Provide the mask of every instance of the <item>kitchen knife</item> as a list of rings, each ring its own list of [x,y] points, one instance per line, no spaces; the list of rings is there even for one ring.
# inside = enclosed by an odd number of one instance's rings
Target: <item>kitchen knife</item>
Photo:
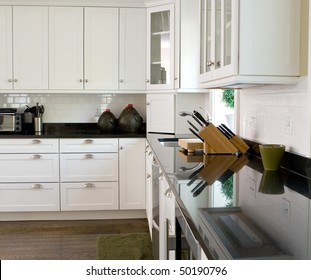
[[[206,127],[207,125],[208,127],[209,123],[200,113],[195,110],[193,111],[193,115],[199,119]]]
[[[244,153],[248,151],[249,147],[243,140],[242,138],[238,136],[224,124],[221,124],[221,126],[229,135],[230,133],[231,138],[229,140],[240,152]]]
[[[189,128],[190,131],[203,142],[204,142],[204,139],[203,138],[199,136],[199,134],[195,132],[192,128]]]
[[[187,120],[187,122],[195,131],[199,132],[199,129],[192,123],[190,122],[192,121]]]
[[[204,190],[207,185],[208,187],[208,183],[206,182],[198,188],[193,194],[193,197],[196,197],[201,194],[202,191]]]
[[[205,125],[194,115],[192,115],[193,118],[200,126],[202,129]]]
[[[227,134],[227,131],[223,128],[220,126],[219,126],[216,128],[229,139],[232,137],[228,132]]]
[[[192,188],[191,193],[193,193],[206,181],[202,180],[198,183],[197,184],[197,185]]]

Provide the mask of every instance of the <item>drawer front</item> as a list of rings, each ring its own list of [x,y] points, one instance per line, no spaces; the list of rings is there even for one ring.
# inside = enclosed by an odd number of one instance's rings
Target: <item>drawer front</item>
[[[86,183],[61,183],[61,210],[64,211],[92,210],[118,210],[118,182],[88,182]]]
[[[92,152],[96,152],[100,153],[107,152],[118,152],[118,139],[108,138],[110,139],[89,139],[85,138],[87,139],[60,139],[60,152],[63,153],[71,153]]]
[[[35,211],[60,211],[59,196],[59,183],[26,183],[20,184],[4,183],[0,183],[0,211],[3,212]]]
[[[61,154],[60,159],[61,181],[64,182],[70,182],[103,181],[118,181],[118,153],[107,153],[101,154],[93,153],[87,153],[85,154]]]
[[[11,139],[0,139],[0,153],[58,153],[59,151],[59,144],[58,139],[15,139],[9,138]]]
[[[0,154],[0,182],[59,182],[59,161],[58,154]]]

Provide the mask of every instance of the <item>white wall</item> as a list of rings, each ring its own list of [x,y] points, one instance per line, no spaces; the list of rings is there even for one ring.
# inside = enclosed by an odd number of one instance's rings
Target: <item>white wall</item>
[[[96,122],[99,116],[104,109],[109,108],[114,115],[118,118],[120,114],[127,104],[133,104],[135,108],[142,117],[145,123],[146,119],[146,98],[144,94],[88,94],[90,95],[78,93],[80,94],[10,94],[0,94],[0,107],[17,108],[21,113],[26,109],[26,105],[33,106],[38,102],[46,108],[43,117],[45,123],[73,123],[82,122],[80,123]]]

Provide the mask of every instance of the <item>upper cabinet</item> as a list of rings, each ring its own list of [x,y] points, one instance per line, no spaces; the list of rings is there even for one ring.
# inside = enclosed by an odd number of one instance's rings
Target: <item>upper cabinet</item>
[[[118,46],[118,8],[91,8],[69,7],[50,7],[50,22],[49,26],[50,44],[50,61],[49,65],[50,73],[50,89],[105,89],[118,90]]]
[[[0,89],[28,89],[32,90],[43,89],[48,89],[48,7],[18,6],[13,7],[7,6],[1,6],[0,11]]]
[[[174,5],[172,4],[148,8],[147,11],[147,89],[174,89]]]
[[[146,17],[146,9],[142,8],[120,8],[120,53],[119,60],[120,58],[119,67],[119,90],[146,90]]]
[[[290,84],[297,83],[299,74],[300,24],[300,0],[241,0],[237,1],[229,0],[201,0],[201,52],[200,81],[201,87],[207,88],[226,87],[238,88],[258,84]]]

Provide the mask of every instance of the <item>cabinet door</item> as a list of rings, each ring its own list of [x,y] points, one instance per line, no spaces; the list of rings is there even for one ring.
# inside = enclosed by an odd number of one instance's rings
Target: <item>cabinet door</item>
[[[61,210],[64,211],[103,210],[118,210],[118,182],[90,182],[84,183],[78,182],[76,183],[61,183]]]
[[[146,86],[146,15],[146,9],[122,8],[120,10],[120,79],[119,90],[145,90]]]
[[[105,89],[118,90],[118,69],[119,65],[118,61],[119,29],[119,13],[118,8],[85,8],[85,48],[84,52],[85,58],[85,89]]]
[[[175,94],[148,94],[146,98],[147,100],[147,131],[150,132],[175,133]]]
[[[83,154],[60,154],[60,165],[61,175],[60,177],[62,182],[74,182],[99,181],[118,181],[118,153],[87,153]]]
[[[2,6],[0,9],[0,62],[1,60],[0,67],[0,89],[12,89],[12,68],[13,70],[12,61],[12,7],[6,6]]]
[[[0,177],[0,182],[59,182],[59,159],[58,154],[0,154],[0,168],[1,172]]]
[[[145,139],[120,139],[119,163],[120,173],[119,179],[120,193],[120,209],[145,209]]]
[[[147,9],[147,82],[148,80],[147,89],[174,89],[174,4],[155,7]]]
[[[0,185],[0,212],[40,211],[60,211],[59,196],[59,183],[2,183]]]
[[[48,7],[13,7],[13,41],[14,79],[14,89],[48,89]]]
[[[50,89],[83,89],[83,12],[83,8],[77,7],[49,7],[49,67]]]
[[[113,152],[117,153],[118,151],[118,139],[116,138],[111,138],[103,139],[99,138],[91,139],[88,138],[84,139],[74,138],[76,139],[60,139],[60,152],[63,153],[79,153],[83,152],[104,153],[113,153]]]

